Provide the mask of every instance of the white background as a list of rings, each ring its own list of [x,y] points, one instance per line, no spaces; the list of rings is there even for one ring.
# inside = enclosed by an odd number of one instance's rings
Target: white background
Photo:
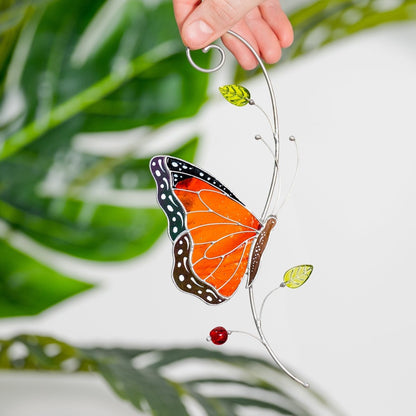
[[[388,26],[366,32],[274,69],[271,74],[277,90],[282,142],[282,170],[283,194],[290,180],[295,162],[294,146],[286,140],[290,134],[296,135],[301,151],[301,165],[293,193],[279,214],[279,222],[266,251],[256,284],[259,299],[279,282],[284,271],[297,264],[310,263],[316,266],[311,278],[302,289],[279,291],[266,307],[264,329],[284,362],[306,379],[349,416],[370,415],[384,416],[414,414],[414,375],[416,371],[415,306],[416,281],[415,264],[416,199],[415,190],[416,166],[415,100],[416,94],[416,28],[414,24]],[[242,286],[231,301],[219,307],[209,307],[195,298],[178,291],[171,280],[171,244],[165,235],[149,253],[134,261],[94,266],[82,261],[69,261],[66,256],[45,256],[57,267],[99,284],[99,288],[67,301],[37,317],[0,321],[0,337],[7,337],[23,332],[49,334],[79,345],[206,346],[205,338],[210,329],[219,324],[228,328],[253,331],[246,291]],[[265,148],[252,138],[258,133],[268,136],[267,125],[253,107],[236,108],[225,102],[216,91],[217,86],[232,81],[224,72],[212,84],[213,98],[195,119],[170,126],[147,149],[148,154],[174,145],[174,141],[200,132],[204,138],[196,161],[201,167],[213,173],[259,216],[264,202],[272,164]],[[2,416],[57,415],[136,415],[130,406],[115,399],[98,379],[42,376],[21,376],[4,373],[0,375],[0,412]],[[266,354],[252,339],[235,335],[222,347],[224,352]],[[268,103],[263,79],[259,78],[245,83],[258,103]],[[78,146],[88,146],[88,137],[78,139]],[[23,389],[25,400],[20,399]]]

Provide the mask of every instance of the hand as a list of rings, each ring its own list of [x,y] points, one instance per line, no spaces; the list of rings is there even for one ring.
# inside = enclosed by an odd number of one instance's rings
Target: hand
[[[176,21],[184,44],[191,49],[201,49],[221,37],[224,44],[234,55],[244,69],[254,69],[257,65],[257,61],[251,52],[237,39],[230,35],[226,34],[226,30],[232,29],[246,39],[257,51],[265,62],[270,64],[278,61],[281,56],[281,49],[290,46],[293,41],[293,32],[292,27],[286,15],[281,8],[278,0],[206,0],[202,2],[198,0],[173,0]]]

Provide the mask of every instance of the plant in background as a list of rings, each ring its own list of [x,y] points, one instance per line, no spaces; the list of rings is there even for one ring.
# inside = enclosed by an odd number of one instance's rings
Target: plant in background
[[[81,0],[61,0],[57,1],[15,2],[2,14],[3,26],[7,23],[16,25],[4,32],[0,48],[0,59],[3,63],[1,84],[0,195],[0,256],[3,265],[0,278],[0,313],[1,317],[36,314],[68,297],[90,288],[90,284],[62,275],[36,259],[16,242],[18,236],[24,236],[50,249],[85,259],[97,261],[120,261],[140,255],[155,242],[165,227],[162,214],[156,209],[116,204],[114,197],[121,190],[145,190],[153,187],[146,157],[139,156],[141,146],[154,130],[173,120],[194,115],[206,99],[207,78],[195,73],[183,58],[183,46],[177,36],[169,2],[163,2],[153,8],[135,0],[119,2],[96,0],[86,3]],[[82,133],[114,132],[139,127],[137,141],[114,156],[89,153],[79,148],[73,138]],[[194,158],[198,138],[184,138],[183,144],[173,152],[181,157]],[[103,143],[112,139],[101,137]]]
[[[333,42],[355,34],[361,31],[373,28],[383,24],[404,22],[416,19],[416,0],[405,0],[401,1],[389,0],[384,1],[376,0],[317,0],[315,1],[305,1],[305,5],[290,13],[289,17],[295,32],[294,42],[290,48],[283,50],[281,62],[287,61],[321,48]],[[237,66],[235,74],[235,82],[239,83],[252,76],[258,74],[259,70],[245,71]]]
[[[142,149],[154,131],[175,120],[195,115],[207,98],[208,78],[189,66],[176,29],[169,0],[152,3],[136,0],[111,1],[99,0],[4,0],[0,8],[0,317],[14,317],[37,314],[65,299],[92,288],[91,284],[54,269],[39,253],[43,249],[96,262],[121,261],[141,255],[149,249],[165,229],[163,213],[140,202],[128,205],[115,202],[122,191],[153,191],[154,185],[148,169],[149,159]],[[267,381],[268,363],[245,357],[230,357],[207,350],[165,350],[85,349],[73,347],[52,339],[33,336],[22,336],[0,342],[0,367],[11,369],[51,369],[64,372],[66,359],[75,358],[77,371],[90,370],[101,373],[120,396],[131,401],[138,409],[151,408],[153,414],[188,414],[181,399],[191,396],[209,415],[236,414],[238,406],[265,407],[284,414],[303,415],[315,414],[308,407],[282,388]],[[416,0],[396,2],[327,0],[312,2],[289,16],[295,28],[296,42],[283,58],[289,59],[356,32],[379,24],[416,18]],[[182,363],[185,356],[238,367],[245,373],[241,378],[208,379],[200,376],[180,383],[162,375],[163,367],[174,362]],[[273,393],[280,404],[271,404],[265,399],[248,399],[243,392],[228,398],[205,395],[200,387],[210,383],[221,387],[227,384],[254,388]],[[107,132],[115,132],[136,128],[137,140],[106,154],[100,149],[108,144]],[[165,149],[173,156],[193,161],[199,140],[193,134],[175,149]],[[99,138],[99,146],[86,148],[79,139],[82,133]],[[135,366],[132,360],[142,355],[156,353],[149,365]],[[19,359],[13,359],[13,346],[17,343],[24,344],[27,354]],[[237,69],[235,75],[238,81],[252,75]],[[154,390],[166,392],[157,396],[160,402],[154,398]],[[203,55],[200,64],[207,64],[209,58]],[[55,348],[58,353],[50,355],[51,348]]]
[[[299,395],[300,386],[287,385],[272,364],[259,359],[235,355],[231,356],[201,348],[173,349],[80,348],[72,346],[53,338],[28,335],[22,335],[8,340],[0,340],[0,366],[5,369],[58,371],[66,373],[85,372],[89,371],[100,373],[118,396],[129,401],[139,410],[148,414],[164,416],[168,415],[185,416],[189,414],[187,408],[190,402],[202,409],[210,416],[223,415],[232,416],[240,414],[240,408],[245,407],[267,409],[276,413],[291,416],[313,416],[324,412],[335,415],[339,414],[321,397],[310,390],[307,395]],[[181,369],[191,361],[198,364],[199,372],[183,375]],[[213,376],[211,372],[201,370],[216,367],[218,375]],[[18,349],[20,353],[18,358],[9,358],[15,356],[13,349]]]

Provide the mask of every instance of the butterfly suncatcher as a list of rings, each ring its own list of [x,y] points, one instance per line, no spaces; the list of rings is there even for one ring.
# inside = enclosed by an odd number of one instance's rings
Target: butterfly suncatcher
[[[255,303],[253,288],[262,255],[268,242],[270,233],[277,223],[276,213],[270,208],[275,195],[279,164],[279,135],[277,111],[274,91],[269,76],[258,54],[246,40],[234,32],[227,31],[248,47],[257,59],[265,77],[270,95],[273,113],[273,121],[269,119],[265,111],[257,105],[246,88],[239,85],[228,85],[219,88],[221,93],[228,102],[240,107],[248,104],[258,108],[267,118],[272,129],[273,143],[272,148],[259,134],[254,137],[266,145],[273,158],[273,173],[263,212],[260,219],[256,218],[233,193],[211,174],[188,162],[168,155],[154,156],[150,162],[150,169],[157,186],[157,199],[168,220],[168,232],[173,245],[173,268],[172,277],[177,287],[184,292],[194,295],[209,305],[217,305],[225,302],[233,296],[246,274],[247,276],[246,287],[248,291],[252,315],[259,337],[251,335],[263,344],[278,367],[291,378],[305,387],[310,386],[292,374],[281,362],[266,339],[262,327],[262,314],[265,303],[276,290],[282,287],[297,288],[304,284],[312,272],[313,266],[305,264],[293,267],[284,274],[282,282],[265,297],[258,313]],[[218,345],[223,344],[231,333],[247,333],[243,331],[228,330],[221,326],[212,329],[208,340]],[[204,69],[196,65],[187,48],[187,57],[192,66],[201,72],[214,72],[221,68],[224,62],[225,52],[217,45],[211,45],[203,50],[216,49],[221,53],[221,62],[213,69]],[[289,140],[296,142],[292,135]]]
[[[185,161],[168,156],[155,156],[150,163],[151,171],[157,185],[159,203],[168,218],[168,230],[173,243],[174,262],[173,271],[173,278],[179,289],[197,296],[208,304],[218,304],[227,300],[234,294],[247,270],[249,270],[247,288],[251,285],[257,273],[261,256],[267,243],[270,232],[276,223],[276,217],[272,216],[263,224],[251,213],[237,197],[209,173]]]

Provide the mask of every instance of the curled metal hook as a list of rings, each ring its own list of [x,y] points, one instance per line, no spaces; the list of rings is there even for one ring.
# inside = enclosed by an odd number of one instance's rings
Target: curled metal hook
[[[270,206],[275,194],[276,186],[278,175],[279,155],[280,151],[279,130],[278,116],[276,98],[272,83],[263,62],[257,52],[248,41],[234,31],[229,30],[227,33],[240,40],[252,53],[256,59],[263,73],[269,92],[271,101],[273,118],[272,128],[273,132],[273,137],[275,144],[275,149],[273,153],[275,161],[271,182],[268,195],[266,201],[261,217],[261,221],[264,222],[270,213],[269,212]],[[221,56],[221,61],[216,67],[208,69],[201,68],[193,61],[189,48],[186,49],[186,54],[189,61],[192,66],[199,71],[206,73],[211,73],[220,69],[223,65],[225,61],[225,52],[221,47],[215,44],[212,44],[202,49],[204,53],[211,49],[215,49],[219,51]]]
[[[193,61],[191,54],[191,50],[188,48],[186,48],[186,53],[188,60],[193,67],[199,71],[205,73],[212,73],[217,71],[222,68],[225,62],[225,53],[223,49],[219,46],[214,44],[212,44],[202,49],[202,53],[207,53],[209,50],[214,49],[220,52],[220,61],[218,65],[212,68],[210,68],[206,69],[199,66]]]

